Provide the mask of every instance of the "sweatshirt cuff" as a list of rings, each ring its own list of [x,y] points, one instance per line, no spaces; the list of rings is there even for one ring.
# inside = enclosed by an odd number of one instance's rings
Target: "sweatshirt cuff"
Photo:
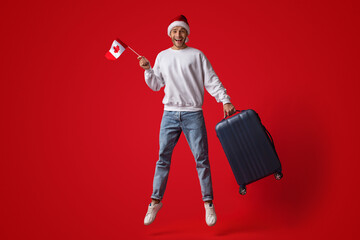
[[[232,102],[228,99],[222,101],[223,105],[230,103]]]
[[[153,69],[150,65],[150,68],[145,70],[145,73],[149,73],[153,71]]]

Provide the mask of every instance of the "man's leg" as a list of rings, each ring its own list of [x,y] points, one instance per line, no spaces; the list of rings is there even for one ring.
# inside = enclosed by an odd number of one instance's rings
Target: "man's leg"
[[[156,164],[156,166],[153,183],[153,192],[151,198],[155,200],[162,200],[165,191],[169,173],[171,161],[171,157],[175,146],[178,141],[182,131],[179,125],[179,121],[177,119],[177,113],[165,111],[163,117],[161,124],[159,142],[160,146],[159,153],[159,159]]]
[[[151,224],[155,219],[157,212],[161,209],[162,205],[161,201],[163,197],[165,191],[169,173],[172,153],[175,146],[181,134],[181,129],[179,125],[179,122],[176,117],[177,116],[176,112],[170,112],[164,111],[160,131],[160,140],[159,159],[156,164],[156,166],[153,183],[153,192],[151,197],[152,201],[149,206],[144,220],[144,224],[147,225]]]
[[[205,212],[205,219],[208,226],[212,226],[216,224],[217,218],[212,200],[213,200],[213,193],[210,166],[208,155],[208,146],[206,129],[202,111],[197,112],[188,112],[183,114],[182,121],[182,128],[194,156],[202,193],[202,198],[204,202]]]
[[[206,202],[211,202],[213,199],[213,193],[210,166],[208,155],[208,146],[206,129],[202,111],[196,112],[187,112],[183,114],[182,121],[182,125],[181,125],[196,162],[196,166],[200,183],[203,201]]]

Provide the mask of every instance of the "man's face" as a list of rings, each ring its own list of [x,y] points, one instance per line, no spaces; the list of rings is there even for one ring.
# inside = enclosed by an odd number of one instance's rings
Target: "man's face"
[[[177,26],[173,28],[172,29],[170,33],[170,37],[172,41],[174,46],[172,47],[175,49],[182,49],[187,47],[185,43],[186,37],[187,39],[188,34],[185,28],[178,26]]]

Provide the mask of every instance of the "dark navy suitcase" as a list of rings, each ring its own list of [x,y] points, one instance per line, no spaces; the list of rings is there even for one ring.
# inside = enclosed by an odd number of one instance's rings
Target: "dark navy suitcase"
[[[276,152],[273,140],[270,134],[262,124],[258,114],[252,109],[242,111],[238,114],[232,116],[223,120],[216,125],[216,132],[236,179],[236,180],[240,187],[240,194],[246,194],[246,185],[272,174],[274,174],[276,180],[280,180],[283,175],[280,161]]]

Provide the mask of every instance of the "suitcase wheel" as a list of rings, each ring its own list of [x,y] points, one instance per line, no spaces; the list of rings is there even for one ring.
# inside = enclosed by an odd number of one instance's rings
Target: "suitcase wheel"
[[[274,174],[276,180],[280,180],[283,176],[284,175],[280,172],[278,172]]]
[[[245,186],[241,186],[239,190],[239,192],[241,195],[245,195],[247,192],[246,191],[246,187]]]

